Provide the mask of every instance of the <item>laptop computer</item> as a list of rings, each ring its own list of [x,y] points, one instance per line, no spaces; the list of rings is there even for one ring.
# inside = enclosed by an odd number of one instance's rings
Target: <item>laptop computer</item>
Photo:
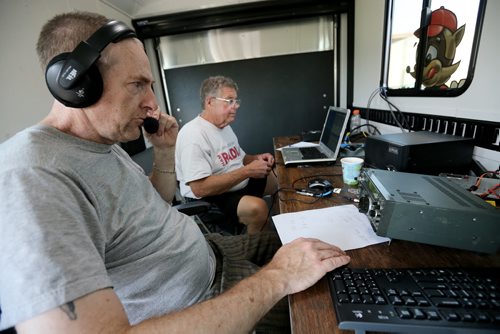
[[[317,163],[335,162],[339,154],[341,144],[344,138],[351,111],[349,109],[330,106],[328,110],[327,114],[320,137],[319,146],[309,147],[286,147],[281,150],[283,160],[285,165]]]

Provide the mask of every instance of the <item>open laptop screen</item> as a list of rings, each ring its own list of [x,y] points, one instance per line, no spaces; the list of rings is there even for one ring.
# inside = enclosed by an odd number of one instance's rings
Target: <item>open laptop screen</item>
[[[291,147],[282,148],[281,152],[283,159],[285,165],[300,164],[318,162],[331,162],[336,161],[345,132],[349,118],[350,110],[348,109],[330,106],[323,126],[319,147],[313,147],[307,148]],[[317,152],[309,152],[312,150]]]
[[[322,143],[330,149],[335,158],[342,142],[343,138],[340,137],[344,135],[348,120],[349,111],[347,109],[331,107],[323,129],[320,141]]]

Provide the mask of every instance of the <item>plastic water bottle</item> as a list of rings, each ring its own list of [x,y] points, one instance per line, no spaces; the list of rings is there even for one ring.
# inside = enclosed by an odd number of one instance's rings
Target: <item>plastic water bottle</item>
[[[353,110],[350,120],[350,129],[351,135],[358,133],[360,133],[360,129],[355,129],[361,125],[361,119],[360,112],[358,109],[354,109],[356,110]],[[354,132],[353,130],[354,128]]]

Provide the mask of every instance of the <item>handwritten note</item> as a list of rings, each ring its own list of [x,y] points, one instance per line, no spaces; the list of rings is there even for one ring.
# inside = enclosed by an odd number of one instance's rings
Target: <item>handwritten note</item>
[[[373,230],[368,219],[364,214],[360,213],[356,207],[352,205],[335,206],[328,208],[303,211],[277,215],[272,217],[281,240],[284,244],[300,237],[307,237],[316,238],[337,246],[344,250],[348,250],[360,248],[384,242],[390,242],[389,238],[377,236]]]

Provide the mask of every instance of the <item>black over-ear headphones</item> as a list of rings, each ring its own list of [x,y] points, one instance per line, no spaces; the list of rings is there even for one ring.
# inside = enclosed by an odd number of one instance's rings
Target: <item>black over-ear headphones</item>
[[[327,197],[332,195],[333,191],[333,186],[331,182],[325,179],[314,179],[308,182],[308,186],[306,189],[302,189],[297,192],[304,195],[306,195],[316,197]]]
[[[80,108],[87,107],[97,102],[101,97],[103,90],[103,83],[101,75],[95,63],[101,55],[101,51],[110,43],[114,43],[126,38],[136,37],[135,32],[122,22],[118,21],[110,21],[93,33],[87,41],[80,42],[76,48],[71,52],[63,53],[56,56],[48,63],[45,75],[47,85],[52,95],[60,102],[66,106],[76,108]]]

